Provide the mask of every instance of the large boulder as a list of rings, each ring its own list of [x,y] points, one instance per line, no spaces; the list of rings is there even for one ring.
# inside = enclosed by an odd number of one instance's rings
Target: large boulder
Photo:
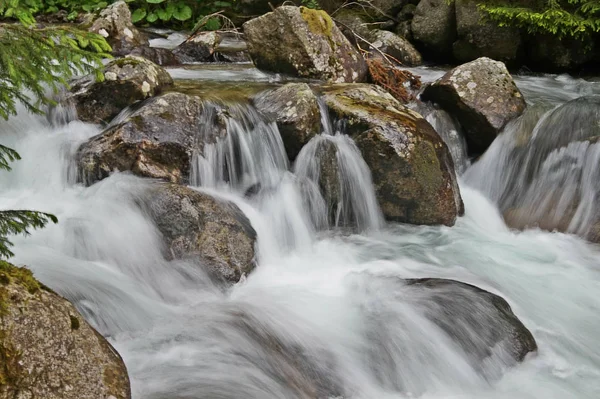
[[[402,37],[389,31],[381,30],[372,30],[369,36],[371,44],[375,49],[371,51],[371,54],[376,55],[380,53],[380,52],[392,57],[393,59],[406,66],[417,66],[422,64],[423,60],[421,55],[409,41]]]
[[[84,182],[91,184],[106,177],[113,171],[130,171],[140,176],[162,179],[173,182],[187,182],[189,178],[191,160],[194,153],[201,153],[206,143],[215,142],[217,137],[225,135],[226,131],[224,120],[225,116],[220,108],[214,107],[209,110],[200,98],[179,93],[169,93],[150,100],[126,118],[83,144],[79,149],[77,157],[81,177]]]
[[[456,39],[456,20],[454,2],[450,3],[446,0],[421,0],[416,9],[411,25],[413,38],[416,43],[421,46],[425,54],[433,59],[442,60],[450,58],[452,51],[452,45]]]
[[[289,159],[294,160],[304,145],[313,137],[320,132],[320,115],[317,97],[306,83],[290,83],[278,89],[262,93],[254,98],[254,103],[258,111],[271,120],[276,122],[282,138]]]
[[[378,86],[362,84],[360,85],[334,85],[324,88],[323,97],[333,117],[345,120],[347,132],[355,141],[372,172],[373,182],[378,200],[384,215],[389,220],[406,223],[432,225],[436,224],[453,225],[457,216],[463,213],[463,205],[456,179],[452,159],[446,145],[427,121],[419,114],[407,108]]]
[[[426,88],[421,96],[423,100],[427,100],[437,103],[451,114],[457,118],[465,130],[470,153],[482,153],[491,143],[506,124],[511,120],[519,116],[527,107],[523,97],[503,63],[484,57],[455,68]]]
[[[241,39],[238,34],[225,32],[208,31],[210,32],[198,32],[189,37],[172,51],[180,63],[211,62],[245,62],[250,61],[247,51],[247,43]]]
[[[522,40],[519,29],[514,27],[499,26],[496,22],[486,19],[478,7],[479,0],[455,0],[457,39],[453,46],[454,58],[460,62],[467,62],[484,56],[510,64],[516,63],[520,57]]]
[[[282,6],[269,13],[246,22],[243,26],[246,39],[248,43],[250,56],[258,68],[276,72],[285,73],[306,78],[320,79],[332,82],[354,82],[363,80],[366,74],[366,65],[363,58],[344,36],[327,13],[302,7]]]
[[[369,327],[376,330],[372,332],[381,344],[374,356],[392,356],[397,355],[410,357],[411,352],[418,352],[421,359],[438,358],[440,347],[450,343],[456,345],[455,350],[470,364],[473,369],[488,378],[498,376],[498,366],[512,366],[521,361],[530,353],[537,351],[537,344],[532,334],[513,312],[509,304],[501,297],[472,285],[453,280],[434,278],[402,279],[392,276],[371,276],[357,283],[356,291],[363,289],[385,299],[378,302],[384,307],[378,308],[378,312],[370,315],[372,322]],[[394,334],[398,329],[405,332],[409,338],[413,334],[419,334],[407,343],[415,348],[407,348],[408,353],[403,353],[402,340],[398,341],[384,334]],[[380,370],[382,374],[392,376],[403,375],[400,370],[405,364],[392,361],[384,363],[390,369]],[[410,323],[403,322],[406,308],[410,309]],[[397,307],[397,302],[401,302],[404,307]],[[420,334],[425,335],[421,341]],[[399,343],[400,347],[393,347]]]
[[[129,56],[109,62],[103,70],[104,80],[98,82],[94,74],[88,75],[72,82],[70,90],[66,95],[66,101],[74,104],[79,119],[86,122],[97,123],[108,123],[125,108],[137,102],[158,94],[165,88],[173,84],[173,80],[167,71],[163,68],[144,58],[135,56]]]
[[[157,47],[144,46],[138,47],[131,51],[130,55],[142,57],[153,62],[158,65],[163,66],[171,66],[179,64],[179,62],[177,58],[170,49]]]
[[[600,193],[600,171],[597,166],[600,159],[600,96],[588,96],[569,101],[540,118],[537,124],[524,122],[518,127],[530,134],[520,134],[516,127],[509,132],[514,135],[511,141],[518,143],[502,156],[506,159],[502,178],[507,184],[503,187],[498,202],[508,226],[520,229],[535,227],[551,231],[558,231],[576,234],[593,242],[600,242],[600,207],[595,199]]]
[[[148,46],[148,39],[138,31],[131,21],[131,13],[125,1],[119,1],[108,6],[106,9],[102,10],[99,16],[92,24],[90,31],[101,35],[106,38],[107,42],[111,45],[113,54],[119,56],[123,56],[128,54],[135,48],[141,46]]]
[[[70,303],[36,281],[29,270],[13,266],[0,260],[0,398],[88,399],[108,398],[121,399],[131,399],[128,375],[124,363],[113,347],[87,323]]]
[[[219,199],[184,186],[174,184],[158,183],[151,186],[147,203],[150,214],[164,238],[168,257],[179,259],[190,259],[198,261],[210,275],[220,281],[236,283],[243,275],[249,274],[255,267],[255,250],[256,234],[249,221],[236,205],[228,201]]]

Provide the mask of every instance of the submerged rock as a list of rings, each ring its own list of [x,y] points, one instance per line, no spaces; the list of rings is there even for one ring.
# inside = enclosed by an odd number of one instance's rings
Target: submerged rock
[[[362,84],[363,85],[333,85],[324,88],[324,99],[334,117],[345,121],[348,133],[355,141],[372,172],[376,195],[384,215],[388,220],[414,224],[436,224],[453,225],[457,216],[464,212],[451,156],[446,145],[427,121],[420,115],[404,106],[378,86]]]
[[[363,80],[366,74],[366,65],[361,55],[347,40],[326,12],[302,7],[282,6],[269,13],[246,22],[243,26],[251,57],[258,68],[308,78],[326,80],[332,82],[354,82]]]
[[[163,183],[153,185],[150,190],[147,205],[150,213],[158,229],[162,233],[170,257],[197,260],[211,276],[221,281],[236,282],[244,275],[249,274],[255,267],[255,250],[256,234],[249,221],[236,205],[228,201],[219,199],[184,186]]]
[[[453,280],[430,278],[405,280],[410,300],[423,309],[425,316],[435,324],[449,336],[451,340],[457,343],[468,356],[475,367],[480,367],[484,361],[495,354],[507,363],[523,361],[526,355],[537,350],[537,344],[532,334],[515,315],[507,302],[501,297],[472,285]]]
[[[36,281],[28,270],[15,267],[0,260],[0,398],[95,399],[102,398],[131,399],[128,375],[124,363],[114,348],[88,324],[70,303]]]
[[[289,159],[294,160],[304,145],[320,131],[320,115],[318,102],[316,96],[308,85],[304,83],[290,83],[278,89],[263,93],[254,98],[254,103],[258,111],[269,119],[276,122],[280,133]]]
[[[99,16],[92,24],[90,31],[101,35],[106,38],[107,42],[111,45],[113,54],[119,56],[123,56],[128,54],[136,47],[149,45],[146,37],[138,31],[131,21],[131,13],[125,1],[119,1],[110,5],[105,9],[101,11]]]
[[[123,120],[83,144],[78,150],[77,159],[82,180],[89,184],[107,177],[112,171],[130,171],[137,175],[175,182],[188,182],[191,160],[193,152],[202,152],[205,143],[214,142],[216,138],[225,134],[224,115],[221,109],[217,107],[207,108],[200,98],[179,93],[169,93],[151,99]]]
[[[70,91],[66,96],[66,101],[74,104],[77,111],[77,116],[81,121],[96,123],[107,123],[127,107],[139,101],[158,94],[166,87],[173,84],[173,80],[167,71],[161,67],[144,58],[135,56],[130,56],[110,62],[103,70],[104,80],[99,82],[93,74],[86,76],[71,83]]]
[[[503,63],[484,57],[453,69],[425,89],[421,97],[425,100],[435,102],[458,119],[465,130],[470,153],[482,153],[492,142],[505,125],[511,120],[519,116],[527,108],[523,97]]]

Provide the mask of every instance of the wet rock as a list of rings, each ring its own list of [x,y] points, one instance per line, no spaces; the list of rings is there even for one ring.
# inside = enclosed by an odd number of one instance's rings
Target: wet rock
[[[161,67],[142,57],[130,56],[110,62],[103,70],[104,80],[100,83],[93,74],[71,82],[71,87],[64,100],[75,105],[79,120],[95,123],[107,123],[127,107],[139,101],[158,94],[166,87],[172,85],[173,81],[168,72]]]
[[[453,50],[454,58],[460,62],[468,62],[484,56],[510,64],[516,63],[520,57],[520,53],[522,41],[519,29],[514,27],[502,27],[490,20],[486,19],[478,7],[478,1],[474,0],[455,0],[455,6],[456,18],[457,40],[453,46]]]
[[[347,125],[347,132],[355,141],[372,172],[376,195],[384,215],[388,220],[414,224],[436,224],[453,225],[457,216],[463,213],[463,207],[451,157],[447,147],[429,123],[420,115],[404,106],[378,86],[361,84],[363,85],[334,85],[324,88],[324,99],[333,117],[345,120]]]
[[[249,221],[236,205],[226,200],[221,200],[181,185],[161,183],[152,185],[149,193],[148,208],[152,217],[163,236],[170,257],[178,259],[184,258],[197,260],[207,271],[212,276],[218,280],[235,283],[244,275],[248,274],[255,268],[255,248],[256,234]]]
[[[281,6],[274,11],[249,21],[243,25],[246,39],[248,43],[250,56],[258,68],[275,72],[285,73],[306,78],[320,79],[332,82],[354,82],[363,80],[366,75],[366,65],[362,57],[344,36],[327,13],[302,7]]]
[[[405,66],[416,66],[421,65],[423,60],[421,55],[408,40],[391,32],[383,30],[372,30],[369,36],[372,45],[376,50],[371,51],[371,55],[376,55],[380,52],[384,53]]]
[[[138,31],[131,21],[131,13],[125,1],[119,1],[110,5],[100,13],[99,17],[93,22],[90,31],[101,35],[106,38],[107,42],[111,45],[113,54],[119,56],[123,56],[128,54],[136,47],[149,45],[146,37]]]
[[[235,34],[229,34],[225,32],[214,32],[199,32],[191,36],[182,43],[173,51],[179,62],[183,63],[206,62],[246,62],[251,61],[247,52],[247,44]]]
[[[131,51],[130,55],[142,57],[147,59],[153,62],[158,65],[163,66],[170,66],[177,65],[179,62],[171,50],[164,48],[152,47],[146,46],[138,47]]]
[[[108,176],[112,171],[130,171],[137,175],[175,182],[187,182],[189,178],[191,160],[193,153],[202,151],[206,142],[214,142],[216,138],[225,134],[224,113],[222,109],[205,105],[200,98],[179,93],[169,93],[151,99],[124,119],[88,141],[79,148],[77,157],[81,178],[86,184],[91,184]]]
[[[480,367],[483,362],[495,353],[508,363],[523,361],[526,355],[537,350],[537,345],[532,334],[515,315],[507,302],[501,297],[472,285],[453,280],[430,278],[405,280],[410,300],[422,308],[426,317],[439,327],[455,342],[460,346],[469,357],[476,368]]]
[[[416,9],[411,25],[413,38],[417,44],[421,46],[425,54],[433,59],[440,60],[444,60],[450,58],[452,51],[452,45],[456,39],[456,20],[454,2],[450,3],[446,0],[421,0]]]
[[[508,122],[518,116],[525,110],[526,104],[523,97],[503,63],[484,57],[452,69],[441,78],[426,88],[421,96],[423,100],[435,102],[458,119],[465,130],[470,153],[482,153],[490,145],[497,135]]]
[[[114,348],[90,326],[70,303],[37,282],[28,270],[17,268],[0,260],[0,398],[82,399],[112,398],[119,399],[131,399],[128,375],[124,363]]]
[[[294,160],[304,145],[313,137],[320,132],[320,114],[317,98],[309,86],[304,83],[290,83],[278,89],[263,93],[254,98],[254,103],[258,111],[271,120],[276,122],[282,138],[289,159]]]
[[[576,234],[593,242],[600,242],[600,208],[594,199],[600,192],[600,174],[597,166],[600,159],[600,96],[587,96],[570,101],[553,110],[535,124],[521,118],[518,122],[524,126],[515,126],[515,149],[508,155],[509,163],[506,167],[506,179],[509,183],[499,202],[506,224],[512,228],[521,229],[532,228]],[[530,134],[522,134],[517,128],[526,129]],[[533,136],[534,126],[538,133]]]

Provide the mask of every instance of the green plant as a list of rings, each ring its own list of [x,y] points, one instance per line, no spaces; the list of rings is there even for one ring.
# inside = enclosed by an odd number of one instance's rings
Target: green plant
[[[489,1],[478,5],[493,20],[501,26],[516,26],[526,29],[531,33],[549,34],[559,38],[572,37],[581,40],[590,40],[592,35],[600,31],[600,0],[515,0],[511,1]]]
[[[321,7],[318,0],[301,0],[301,5],[307,8],[314,9],[321,9]]]
[[[102,36],[68,27],[37,27],[28,1],[10,0],[0,0],[0,16],[6,19],[14,19],[17,23],[0,24],[0,116],[6,119],[16,113],[16,102],[22,102],[30,112],[41,113],[41,106],[54,103],[48,95],[48,89],[55,90],[66,84],[69,77],[76,73],[96,72],[99,79],[103,78],[97,67],[111,49]],[[57,222],[56,217],[47,213],[25,210],[2,210],[0,214],[0,258],[7,258],[13,255],[9,248],[12,244],[8,237],[15,234],[29,234],[30,229],[42,228],[49,222]],[[0,144],[0,169],[10,171],[10,162],[20,159],[19,153],[5,146]]]
[[[60,11],[67,11],[67,20],[72,20],[76,19],[80,12],[94,12],[104,8],[112,1],[98,0],[22,0],[19,2],[21,8],[26,10],[33,15],[40,14],[50,14],[57,13]]]
[[[221,18],[209,16],[225,11],[234,10],[237,0],[222,1],[224,0],[127,0],[132,11],[132,22],[137,23],[157,24],[168,26],[176,26],[184,28],[190,28],[196,25],[199,21],[208,16],[210,17],[203,22],[203,30],[216,30],[222,28]]]

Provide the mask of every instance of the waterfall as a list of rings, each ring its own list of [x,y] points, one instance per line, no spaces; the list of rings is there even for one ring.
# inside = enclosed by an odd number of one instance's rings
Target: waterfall
[[[468,184],[479,189],[498,204],[508,223],[516,227],[537,226],[547,229],[573,233],[594,239],[600,233],[595,225],[600,221],[600,208],[597,204],[597,198],[600,191],[600,144],[596,141],[600,134],[600,127],[593,122],[600,120],[600,97],[583,97],[551,110],[538,107],[531,108],[522,116],[508,125],[480,160],[465,173],[464,178]]]
[[[234,202],[245,213],[258,235],[257,269],[237,284],[225,288],[215,285],[195,262],[165,259],[161,235],[139,204],[146,194],[148,180],[119,172],[87,188],[75,180],[73,163],[78,146],[101,131],[98,127],[55,114],[54,123],[20,109],[18,115],[0,123],[0,142],[18,151],[23,159],[12,164],[13,172],[0,171],[0,209],[33,209],[54,213],[60,221],[28,236],[9,237],[15,243],[13,263],[30,266],[39,280],[74,303],[89,322],[108,338],[122,357],[130,375],[133,399],[279,399],[284,398],[405,399],[409,398],[596,399],[600,390],[600,349],[598,342],[600,297],[599,248],[576,237],[536,230],[516,234],[505,227],[499,211],[516,207],[549,203],[558,211],[566,201],[574,205],[569,228],[578,231],[595,209],[599,145],[582,131],[591,117],[583,104],[577,104],[580,126],[572,116],[548,113],[527,114],[501,134],[484,156],[464,173],[461,189],[467,213],[453,227],[383,224],[374,200],[369,174],[351,138],[343,135],[343,127],[325,121],[323,128],[304,149],[292,167],[287,160],[276,125],[265,121],[249,104],[206,103],[202,128],[223,128],[227,133],[195,155],[191,183],[195,188]],[[404,282],[421,277],[453,278],[502,296],[536,338],[540,352],[517,365],[509,360],[502,342],[490,347],[471,326],[456,322],[460,313],[482,326],[491,325],[489,302],[479,294],[442,290],[428,291]],[[351,224],[360,227],[351,234],[331,234],[326,230]],[[553,136],[563,127],[578,138],[564,143]],[[547,137],[551,145],[544,147],[532,142]],[[461,334],[442,328],[458,324]],[[323,159],[337,166],[326,172]],[[479,354],[475,363],[469,349]],[[456,337],[468,337],[467,346]],[[503,330],[493,327],[491,337]]]

